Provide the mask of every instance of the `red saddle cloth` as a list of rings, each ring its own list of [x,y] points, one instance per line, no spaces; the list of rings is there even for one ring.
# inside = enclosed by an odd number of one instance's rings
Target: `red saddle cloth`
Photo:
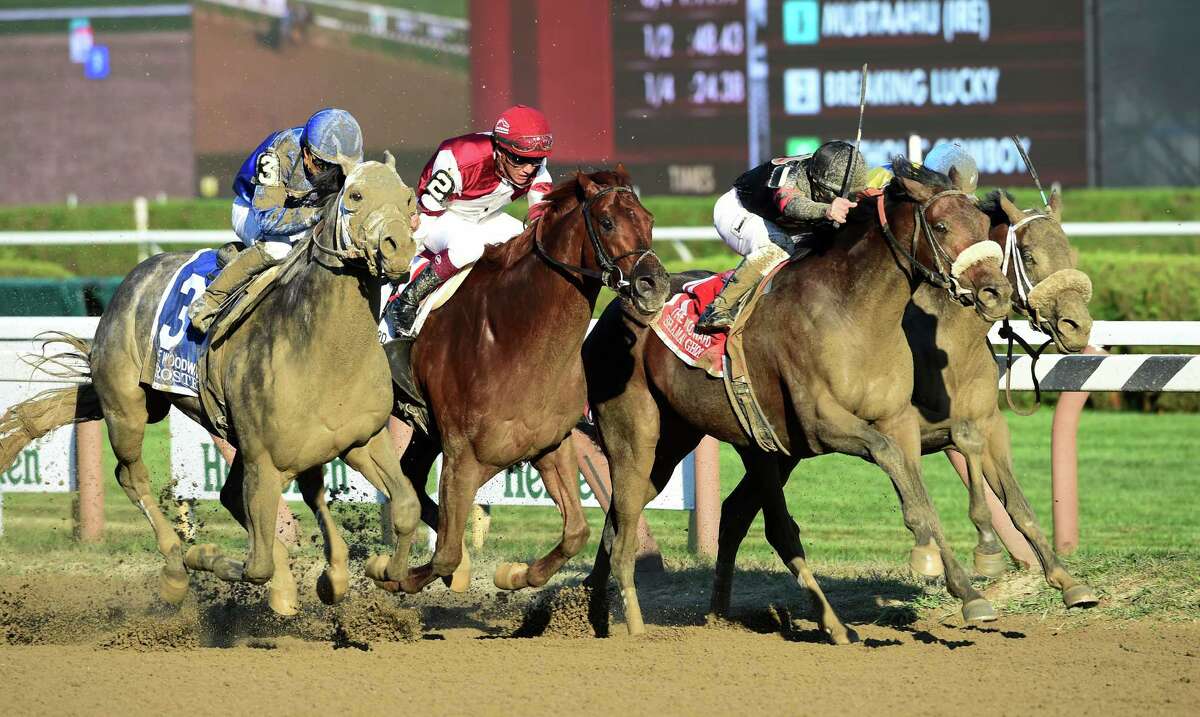
[[[682,292],[670,298],[651,327],[667,347],[684,363],[704,370],[713,377],[723,377],[724,358],[727,335],[723,332],[711,335],[695,332],[695,325],[700,315],[721,290],[727,277],[732,274],[732,270],[684,284]]]

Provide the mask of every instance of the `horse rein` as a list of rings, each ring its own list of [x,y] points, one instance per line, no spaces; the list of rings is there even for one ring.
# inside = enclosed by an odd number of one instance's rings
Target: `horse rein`
[[[1005,397],[1010,410],[1021,416],[1029,416],[1036,412],[1041,404],[1041,397],[1039,380],[1036,374],[1036,364],[1041,355],[1053,341],[1053,335],[1038,348],[1034,348],[1012,328],[1006,316],[998,333],[1000,338],[1007,340],[1006,362],[1009,368],[1005,377]],[[1041,326],[1041,320],[1036,310],[1029,303],[1029,296],[1034,286],[1017,245],[1017,230],[1037,219],[1054,220],[1051,216],[1036,212],[1009,226],[1001,270],[1006,277],[1010,263],[1013,267],[1016,286],[1019,299],[1018,309],[1027,315],[1035,325]],[[1027,412],[1018,409],[1011,398],[1013,341],[1020,344],[1024,351],[1031,356],[1030,372],[1035,393],[1035,405]]]
[[[945,269],[947,265],[953,265],[953,261],[933,237],[926,215],[927,210],[939,199],[949,196],[966,196],[966,192],[956,189],[946,189],[935,194],[919,206],[914,206],[914,225],[910,251],[898,241],[891,230],[885,211],[883,192],[873,193],[877,203],[877,213],[884,235],[893,249],[900,253],[921,276],[924,280],[935,286],[947,290],[954,299],[962,304],[964,298],[973,292],[962,287],[954,273]],[[916,258],[917,245],[922,235],[926,239],[934,256],[935,268],[930,270]]]
[[[618,186],[605,188],[581,202],[579,207],[583,216],[586,231],[600,267],[599,271],[561,261],[551,256],[544,247],[541,240],[542,224],[540,218],[535,229],[534,242],[538,254],[548,263],[556,268],[569,272],[574,272],[586,277],[600,280],[604,286],[627,298],[632,297],[632,286],[616,262],[632,256],[638,256],[633,266],[633,270],[648,256],[655,256],[651,248],[639,248],[611,257],[602,245],[589,210],[592,204],[601,197],[611,192],[624,192],[633,193],[633,189]]]

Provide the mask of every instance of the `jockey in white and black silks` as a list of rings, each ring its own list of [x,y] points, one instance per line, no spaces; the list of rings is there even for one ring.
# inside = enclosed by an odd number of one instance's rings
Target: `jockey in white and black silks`
[[[413,237],[424,245],[426,256],[432,256],[430,267],[416,275],[392,303],[391,316],[396,337],[410,336],[420,302],[452,275],[481,256],[486,245],[504,243],[523,231],[523,222],[505,213],[504,208],[521,197],[527,197],[529,205],[527,223],[536,220],[544,209],[542,198],[553,186],[547,163],[554,142],[546,117],[536,109],[521,104],[507,109],[497,120],[492,131],[463,135],[443,141],[423,170],[417,189],[420,224]]]
[[[358,123],[348,111],[327,107],[315,113],[304,125],[271,133],[244,161],[234,181],[232,223],[234,231],[247,248],[225,267],[203,295],[189,307],[190,322],[201,331],[207,331],[221,304],[227,297],[259,273],[284,259],[295,241],[305,237],[320,220],[325,201],[341,190],[349,173],[363,159],[363,137]]]
[[[746,172],[735,180],[733,188],[719,198],[714,207],[714,226],[725,243],[743,258],[719,294],[697,320],[696,330],[710,333],[726,330],[733,324],[739,300],[756,285],[759,279],[792,255],[798,240],[823,222],[845,223],[848,211],[857,203],[839,196],[844,181],[848,181],[848,193],[850,197],[865,188],[866,168],[859,154],[847,142],[835,141],[821,145],[814,154],[773,159]],[[853,155],[854,166],[847,179],[847,168]]]

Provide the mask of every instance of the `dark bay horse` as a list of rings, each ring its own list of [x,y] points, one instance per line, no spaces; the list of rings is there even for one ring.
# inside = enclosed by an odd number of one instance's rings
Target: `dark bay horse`
[[[71,421],[105,418],[117,463],[116,478],[131,501],[148,517],[165,562],[160,581],[160,595],[171,604],[181,602],[188,588],[187,568],[210,570],[225,580],[271,583],[269,603],[274,610],[287,615],[296,612],[296,589],[283,544],[276,539],[276,513],[282,489],[295,478],[324,533],[329,566],[318,583],[318,594],[329,603],[343,598],[348,587],[348,550],[325,504],[321,465],[340,455],[390,498],[397,542],[387,573],[400,578],[406,573],[410,539],[419,519],[419,504],[410,483],[404,480],[385,425],[392,407],[391,395],[378,389],[391,383],[387,361],[376,336],[380,280],[404,275],[415,250],[409,223],[416,206],[413,193],[401,180],[389,155],[387,164],[366,161],[351,172],[341,193],[330,200],[325,222],[285,260],[275,286],[230,331],[212,335],[207,374],[200,377],[223,392],[230,441],[239,449],[221,493],[221,502],[250,533],[250,550],[245,564],[223,557],[214,546],[193,546],[186,554],[172,526],[159,509],[141,453],[145,425],[163,420],[171,405],[216,433],[198,398],[157,391],[142,381],[144,364],[155,361],[149,344],[163,290],[192,253],[161,253],[137,265],[120,286],[97,327],[92,347],[73,339],[90,381],[75,387],[50,391],[10,409],[0,423],[0,462],[6,463],[30,440]]]
[[[477,489],[506,467],[531,459],[564,519],[561,541],[550,553],[531,564],[502,564],[495,574],[496,585],[506,590],[541,586],[587,543],[588,529],[580,503],[577,460],[570,434],[584,410],[586,395],[580,349],[602,285],[615,290],[621,299],[612,305],[637,321],[647,321],[664,303],[669,289],[667,273],[650,247],[652,218],[633,192],[629,176],[620,165],[617,170],[575,175],[545,197],[551,206],[538,222],[506,244],[488,248],[460,287],[444,306],[430,314],[411,351],[413,372],[431,412],[433,436],[416,429],[401,461],[404,472],[418,487],[424,521],[437,528],[437,547],[430,564],[413,570],[407,581],[380,581],[385,588],[417,592],[438,577],[448,578],[461,562],[464,527]],[[425,493],[423,484],[437,453],[444,453],[436,506]],[[368,565],[368,576],[382,577]]]
[[[876,202],[862,198],[848,225],[837,231],[826,248],[777,272],[744,330],[746,353],[757,396],[789,455],[764,452],[741,430],[721,381],[681,363],[652,332],[613,309],[605,312],[583,346],[590,405],[609,459],[614,493],[603,540],[590,583],[601,601],[612,564],[615,568],[630,633],[642,633],[644,626],[634,584],[637,521],[646,503],[664,486],[676,464],[707,434],[734,445],[752,475],[769,522],[768,541],[813,597],[820,626],[834,643],[847,643],[854,637],[836,616],[806,564],[798,530],[787,512],[782,480],[802,458],[838,451],[876,462],[888,475],[901,499],[904,522],[923,545],[932,539],[942,552],[948,590],[962,601],[967,620],[995,619],[994,609],[973,587],[948,546],[920,478],[920,438],[917,413],[911,404],[913,377],[911,353],[901,327],[904,309],[924,277],[953,288],[942,271],[927,268],[952,262],[966,299],[986,318],[997,319],[1008,312],[1010,289],[999,268],[1000,248],[988,241],[988,220],[947,177],[896,159],[894,180],[877,204],[891,230],[880,225]]]
[[[903,328],[912,352],[915,381],[912,402],[919,418],[922,452],[928,454],[953,448],[964,456],[968,468],[969,514],[980,536],[974,555],[976,572],[993,577],[1005,571],[1004,553],[992,525],[984,490],[984,479],[1002,501],[1013,522],[1034,548],[1048,583],[1060,590],[1067,607],[1090,607],[1098,603],[1095,591],[1074,579],[1060,564],[1013,474],[1009,430],[997,403],[998,370],[987,335],[992,324],[951,299],[943,290],[927,285],[918,289],[904,313]],[[991,220],[991,238],[1004,246],[1006,275],[1013,289],[1014,307],[1054,340],[1063,352],[1077,352],[1086,347],[1092,321],[1087,305],[1091,292],[1090,280],[1075,268],[1075,259],[1060,223],[1061,198],[1052,193],[1047,212],[1021,212],[1004,193],[993,192],[979,206]],[[723,503],[712,603],[714,614],[725,615],[728,611],[737,548],[762,504],[754,479],[746,475]],[[931,577],[943,573],[940,555],[931,545],[914,545],[910,563],[914,571]]]

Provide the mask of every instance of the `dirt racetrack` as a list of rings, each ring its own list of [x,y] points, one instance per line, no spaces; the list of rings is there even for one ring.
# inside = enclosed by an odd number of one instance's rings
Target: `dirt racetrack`
[[[806,602],[781,572],[739,572],[731,622],[705,622],[706,570],[694,569],[641,577],[640,584],[650,634],[629,639],[614,608],[610,638],[596,639],[576,572],[545,591],[508,595],[489,588],[490,572],[480,565],[470,593],[455,596],[437,583],[417,598],[386,595],[360,582],[337,609],[320,605],[310,593],[319,565],[294,566],[305,604],[296,618],[275,618],[262,605],[262,588],[227,586],[205,576],[193,576],[191,596],[177,612],[154,602],[152,563],[135,563],[117,562],[102,573],[40,570],[0,578],[0,674],[5,675],[5,714],[140,714],[144,713],[251,714],[377,713],[398,710],[423,714],[702,714],[717,713],[780,714],[881,711],[900,714],[1200,713],[1200,625],[1190,622],[1096,620],[1057,613],[1043,617],[1009,616],[986,628],[963,627],[950,605],[917,612],[911,605],[918,590],[886,577],[826,579],[830,598],[863,639],[842,649],[825,644],[803,613]]]

